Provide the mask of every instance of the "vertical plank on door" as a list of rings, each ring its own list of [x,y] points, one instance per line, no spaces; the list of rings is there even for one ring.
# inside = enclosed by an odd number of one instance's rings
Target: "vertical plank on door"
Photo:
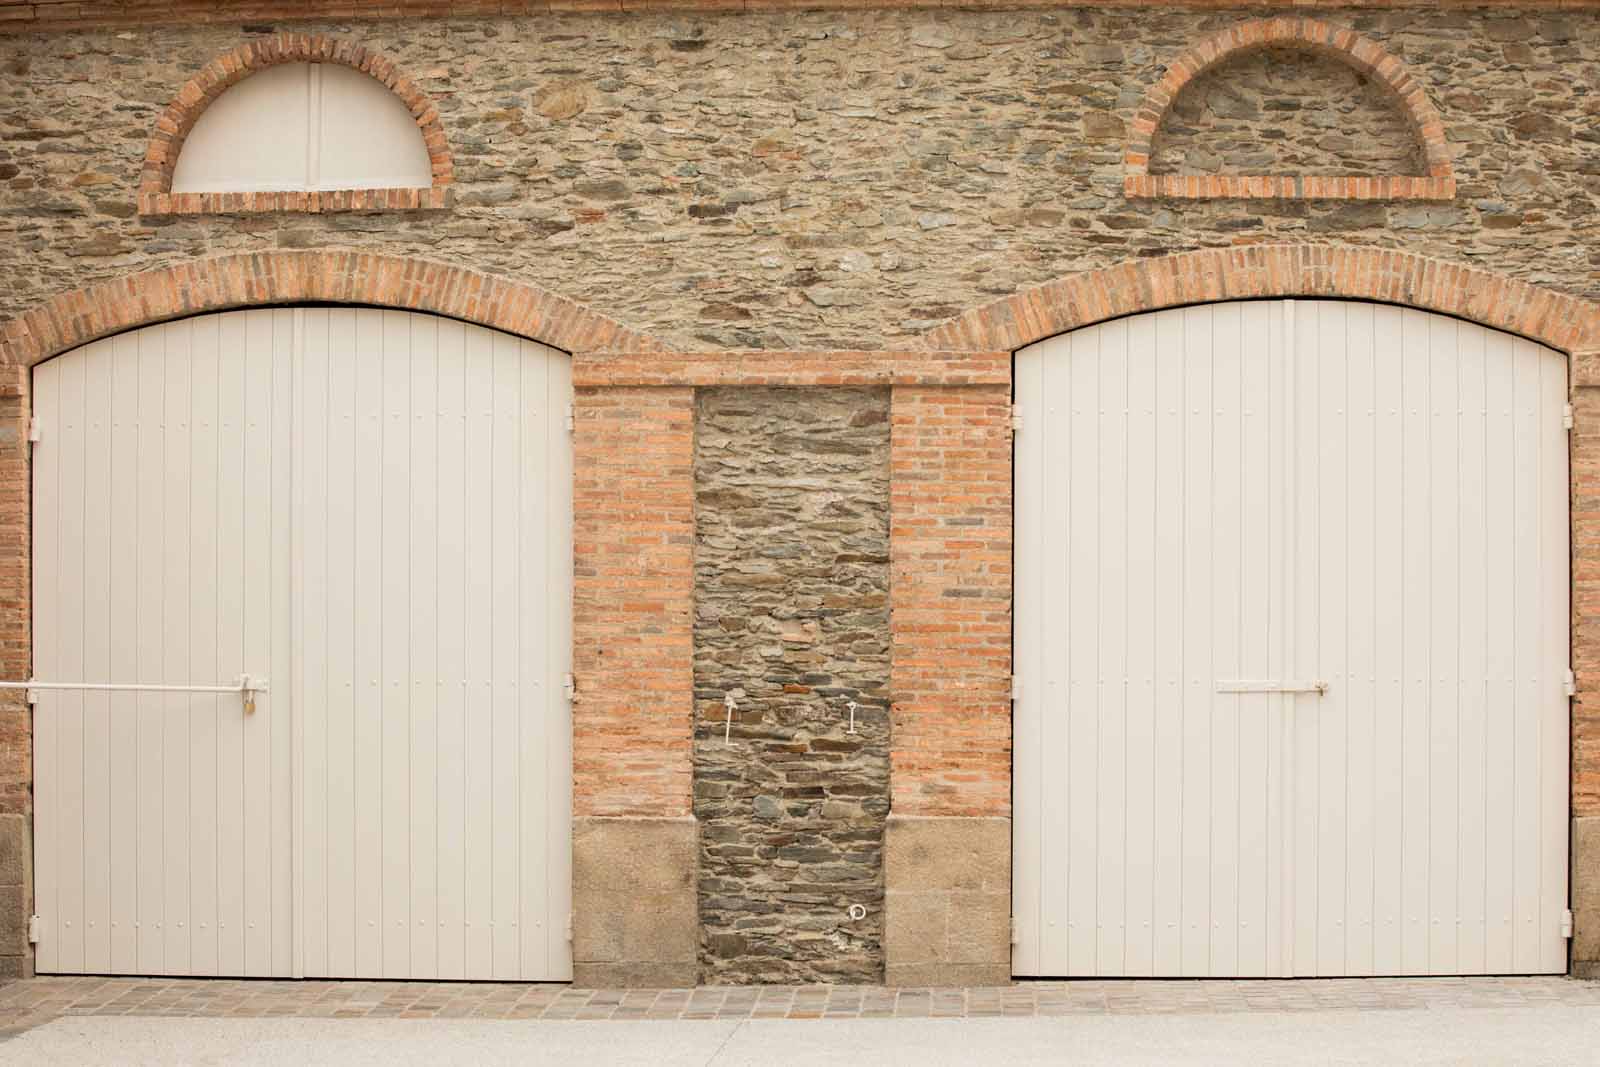
[[[1184,575],[1182,587],[1184,628],[1182,659],[1185,677],[1182,724],[1180,821],[1182,828],[1182,901],[1178,935],[1181,940],[1181,975],[1198,977],[1209,974],[1212,721],[1217,674],[1213,645],[1212,603],[1217,591],[1212,566],[1217,547],[1213,532],[1216,515],[1215,434],[1214,355],[1212,341],[1212,308],[1183,309],[1183,343],[1186,405],[1188,410],[1187,441],[1184,457]]]
[[[164,494],[165,440],[163,430],[166,396],[164,379],[168,326],[139,333],[138,458],[138,589],[136,600],[137,681],[154,684],[162,681],[165,529]],[[137,882],[137,972],[149,974],[165,973],[164,938],[162,928],[164,890],[162,802],[165,776],[163,738],[166,696],[157,692],[138,694],[138,831],[136,847],[139,871]]]
[[[464,646],[466,650],[462,689],[466,744],[465,780],[466,788],[465,880],[466,894],[466,968],[471,975],[494,975],[493,929],[494,763],[493,711],[490,681],[493,667],[492,620],[494,583],[492,531],[493,365],[493,336],[469,330],[465,360],[465,517]]]
[[[519,727],[520,624],[518,609],[520,560],[518,531],[522,492],[520,434],[520,342],[504,334],[493,337],[492,392],[489,407],[492,428],[490,513],[491,533],[491,672],[485,698],[492,708],[492,953],[492,978],[516,978],[521,970],[518,891],[520,869],[521,791]]]
[[[1374,306],[1353,302],[1345,306],[1346,427],[1345,496],[1341,519],[1348,566],[1342,593],[1345,602],[1344,669],[1335,676],[1338,662],[1329,660],[1327,681],[1341,689],[1346,726],[1346,865],[1343,892],[1344,934],[1344,974],[1362,975],[1374,974],[1374,866],[1377,822],[1388,817],[1375,806],[1377,740],[1376,675],[1376,494],[1380,458],[1375,446],[1378,396],[1376,392],[1377,358]]]
[[[1517,666],[1515,598],[1519,577],[1514,561],[1517,554],[1516,534],[1517,426],[1515,415],[1516,342],[1506,334],[1489,334],[1485,342],[1486,448],[1485,495],[1489,505],[1486,528],[1487,557],[1490,562],[1485,578],[1487,613],[1485,672],[1485,746],[1490,755],[1485,766],[1485,790],[1490,799],[1485,824],[1485,851],[1493,858],[1486,873],[1486,966],[1491,973],[1508,973],[1516,967],[1516,872],[1512,859],[1516,853],[1516,777],[1517,707],[1514,677]]]
[[[1458,504],[1460,617],[1456,629],[1457,657],[1458,754],[1456,776],[1460,799],[1454,807],[1458,847],[1455,894],[1458,913],[1457,964],[1463,972],[1481,973],[1486,970],[1485,940],[1486,868],[1485,838],[1490,799],[1485,789],[1486,662],[1488,559],[1487,555],[1486,426],[1485,350],[1487,331],[1463,328],[1458,336],[1457,373],[1459,436],[1456,459],[1460,475]]]
[[[1158,667],[1155,646],[1159,615],[1164,609],[1153,565],[1156,556],[1157,502],[1158,351],[1155,320],[1147,316],[1126,320],[1127,356],[1126,524],[1124,532],[1127,559],[1125,660],[1126,688],[1125,776],[1121,833],[1125,846],[1122,974],[1149,975],[1152,969],[1153,874],[1155,825],[1153,755],[1157,735]]]
[[[1097,746],[1093,756],[1099,780],[1093,810],[1096,846],[1094,973],[1116,976],[1126,973],[1123,953],[1127,793],[1126,782],[1126,722],[1129,681],[1127,665],[1128,591],[1128,500],[1130,488],[1127,466],[1129,405],[1127,320],[1117,320],[1096,331],[1099,341],[1098,430],[1100,445],[1097,500],[1093,518],[1097,526],[1098,661],[1094,669],[1098,683],[1094,732]]]
[[[164,547],[160,560],[162,651],[156,678],[166,684],[181,685],[189,683],[189,608],[191,452],[190,343],[193,320],[180,320],[166,326],[165,397],[162,433],[164,451],[163,474]],[[189,861],[190,712],[200,699],[191,694],[169,693],[159,697],[163,747],[162,820],[163,911],[164,973],[187,974],[191,967],[187,941]]]
[[[1542,437],[1539,411],[1543,396],[1540,366],[1520,343],[1513,346],[1512,416],[1514,429],[1512,510],[1515,581],[1511,610],[1513,618],[1515,734],[1513,738],[1514,812],[1514,844],[1510,859],[1515,871],[1514,970],[1537,971],[1543,956],[1539,925],[1542,869],[1539,776],[1541,768],[1541,705],[1546,697],[1541,687],[1541,666],[1548,684],[1549,660],[1542,647],[1542,545],[1540,513]]]
[[[1155,313],[1157,431],[1155,496],[1156,500],[1156,535],[1152,573],[1162,599],[1154,637],[1157,691],[1154,747],[1152,753],[1154,825],[1153,832],[1151,934],[1151,974],[1174,975],[1181,972],[1184,886],[1183,758],[1184,728],[1189,687],[1184,658],[1188,598],[1186,584],[1188,492],[1184,458],[1189,445],[1190,418],[1187,391],[1188,355],[1185,348],[1185,309]],[[1058,549],[1070,553],[1070,543]]]
[[[56,828],[62,824],[60,711],[65,705],[61,691],[37,691],[34,709],[35,822],[39,829],[35,850],[35,899],[45,926],[37,949],[36,967],[44,973],[63,968],[60,932],[66,928],[61,906],[62,835]],[[33,581],[33,675],[42,680],[60,679],[59,655],[62,621],[59,596],[60,576],[64,563],[60,556],[61,449],[58,442],[44,448],[43,444],[33,451],[34,530]],[[33,415],[40,427],[50,426],[60,442],[62,362],[40,364],[33,373]]]
[[[1312,603],[1317,619],[1318,645],[1303,661],[1311,679],[1331,683],[1326,694],[1296,700],[1296,713],[1310,719],[1318,738],[1316,869],[1307,878],[1316,895],[1316,927],[1312,973],[1332,976],[1346,973],[1347,798],[1350,691],[1342,668],[1348,663],[1349,511],[1352,477],[1348,468],[1350,448],[1349,345],[1348,304],[1319,300],[1298,305],[1322,342],[1315,366],[1308,367],[1314,387],[1318,451],[1317,480],[1312,486],[1318,505],[1315,592]]]
[[[83,638],[82,679],[112,681],[111,654],[114,633],[120,642],[123,633],[112,629],[111,601],[113,420],[116,410],[113,396],[115,341],[108,338],[86,347],[80,355],[85,365],[85,449],[83,481],[84,523],[82,629]],[[83,782],[83,970],[92,973],[112,972],[111,929],[112,898],[123,890],[111,881],[112,761],[122,755],[110,746],[112,693],[90,691],[84,694],[82,778]]]
[[[445,979],[465,977],[466,868],[465,849],[469,831],[466,806],[466,656],[465,575],[467,566],[465,489],[468,477],[465,447],[468,416],[464,394],[466,328],[459,322],[440,322],[438,338],[437,404],[439,422],[437,446],[438,482],[438,598],[436,628],[438,688],[436,750],[438,814],[438,974]]]
[[[293,644],[296,665],[295,712],[301,726],[301,742],[296,753],[300,769],[300,883],[296,890],[300,899],[298,939],[303,974],[326,974],[329,954],[330,769],[329,760],[329,658],[333,643],[330,636],[328,520],[333,455],[330,445],[330,331],[332,315],[325,307],[302,310],[296,364],[295,411],[298,428],[295,453],[295,580],[297,587]]]
[[[1270,457],[1280,449],[1275,447],[1272,384],[1281,371],[1273,364],[1282,352],[1275,336],[1280,321],[1279,304],[1258,301],[1239,305],[1240,390],[1239,573],[1238,656],[1229,673],[1238,678],[1273,678],[1269,637],[1276,621],[1271,612],[1270,532],[1272,505]],[[1237,698],[1237,867],[1235,881],[1235,974],[1259,977],[1269,974],[1266,942],[1268,861],[1268,724],[1272,697]]]
[[[1429,448],[1431,601],[1426,607],[1431,639],[1428,657],[1429,746],[1427,759],[1429,788],[1430,838],[1428,914],[1429,944],[1428,971],[1437,974],[1457,973],[1457,828],[1458,794],[1459,632],[1450,622],[1459,618],[1460,590],[1464,577],[1460,571],[1459,498],[1459,456],[1458,323],[1439,316],[1429,316],[1427,341],[1430,361]]]
[[[1537,969],[1558,974],[1566,969],[1567,945],[1559,930],[1567,902],[1568,870],[1568,806],[1570,775],[1570,704],[1565,688],[1565,674],[1570,665],[1569,444],[1561,420],[1568,393],[1566,361],[1530,342],[1521,342],[1529,361],[1538,364],[1540,376],[1539,430],[1540,476],[1537,500],[1540,534],[1538,585],[1541,595],[1537,709],[1540,750],[1538,783],[1540,896]]]
[[[1069,335],[1073,404],[1071,411],[1069,538],[1073,547],[1068,585],[1071,595],[1066,649],[1070,674],[1065,709],[1068,718],[1065,760],[1067,779],[1067,814],[1066,833],[1071,859],[1068,865],[1067,904],[1070,974],[1097,974],[1096,892],[1099,845],[1097,840],[1098,752],[1097,728],[1102,682],[1099,672],[1099,560],[1102,547],[1098,537],[1100,438],[1100,331]]]
[[[380,722],[382,787],[378,797],[382,830],[383,977],[410,978],[411,911],[410,906],[410,719],[411,511],[412,503],[410,460],[412,383],[410,317],[403,311],[382,312],[381,472],[382,496],[381,601],[383,605],[381,652],[375,703]]]
[[[54,594],[59,599],[54,654],[56,679],[84,679],[83,614],[85,591],[83,564],[85,541],[84,516],[84,470],[87,447],[85,360],[76,358],[63,364],[58,380],[59,397],[52,444],[59,453],[56,500],[58,563]],[[64,970],[82,970],[84,949],[84,777],[83,754],[85,693],[61,692],[53,708],[57,753],[55,761],[57,827],[57,911],[58,967]]]
[[[1428,613],[1432,602],[1431,577],[1432,554],[1430,482],[1430,361],[1427,314],[1408,310],[1402,314],[1399,357],[1403,368],[1402,394],[1399,401],[1403,428],[1401,538],[1403,548],[1402,711],[1402,906],[1403,910],[1402,973],[1421,974],[1429,970],[1429,873],[1431,832],[1429,764],[1430,738],[1429,716],[1431,627]]]
[[[219,673],[217,638],[219,444],[218,405],[219,373],[218,318],[211,316],[189,320],[191,364],[189,410],[190,486],[187,522],[190,538],[188,587],[187,683],[208,685],[230,681]],[[241,714],[240,700],[232,696],[196,696],[188,702],[189,746],[188,868],[189,874],[189,974],[217,975],[217,866],[218,862],[217,807],[217,753],[219,717]]]
[[[362,421],[365,411],[357,383],[364,367],[358,332],[367,312],[347,310],[329,314],[326,326],[326,510],[321,519],[326,562],[325,659],[327,677],[322,712],[325,719],[325,902],[321,909],[327,924],[323,959],[307,953],[307,973],[349,977],[361,973],[358,946],[364,939],[371,902],[357,896],[359,850],[357,814],[358,703],[365,693],[358,654],[357,598],[358,550],[355,542],[358,503],[365,503],[358,479],[367,469],[358,458],[357,443],[365,439]],[[318,712],[315,704],[304,710],[308,720]]]
[[[360,977],[384,977],[385,917],[383,827],[383,621],[387,610],[382,600],[385,482],[382,465],[382,435],[385,410],[383,312],[364,309],[356,312],[356,370],[353,398],[357,424],[354,445],[354,512],[353,516],[355,673],[354,796],[356,958],[354,974]]]
[[[1041,513],[1048,498],[1045,475],[1045,446],[1051,435],[1051,422],[1045,417],[1044,346],[1035,346],[1014,356],[1015,403],[1021,426],[1013,438],[1015,493],[1016,565],[1019,572],[1040,576],[1039,580],[1014,583],[1013,673],[1042,685],[1044,620],[1041,614],[1049,596],[1046,562],[1039,555],[1044,541]],[[1044,821],[1015,820],[1012,825],[1012,915],[1016,930],[1011,968],[1016,975],[1038,975],[1041,971],[1041,914],[1045,887],[1041,881],[1041,863],[1048,848],[1041,842]],[[1043,718],[1036,695],[1020,692],[1014,704],[1013,795],[1017,808],[1037,813],[1043,810],[1046,753],[1042,736]]]
[[[1263,703],[1264,697],[1214,693],[1217,678],[1241,678],[1241,592],[1244,585],[1243,528],[1243,390],[1243,304],[1233,303],[1211,307],[1211,329],[1213,405],[1211,410],[1213,499],[1211,568],[1214,584],[1208,608],[1211,614],[1212,667],[1203,688],[1210,696],[1210,817],[1208,907],[1200,925],[1209,945],[1205,974],[1237,974],[1238,968],[1240,784],[1239,779],[1239,722],[1251,705]]]
[[[410,975],[415,978],[438,978],[437,844],[438,837],[437,752],[439,686],[437,627],[439,584],[437,573],[440,474],[437,465],[438,409],[435,400],[438,391],[437,362],[439,319],[414,315],[410,317],[409,364],[411,398],[410,437],[410,560],[411,590],[409,616],[410,753],[409,816],[410,940]]]
[[[547,395],[544,424],[546,509],[536,517],[548,530],[546,545],[547,588],[545,649],[543,759],[545,788],[542,831],[547,841],[546,856],[545,958],[543,970],[525,977],[567,982],[572,979],[571,948],[565,928],[571,912],[572,740],[571,705],[561,684],[572,668],[573,538],[572,527],[573,448],[566,417],[572,409],[571,361],[559,352],[527,344],[524,359],[530,348],[538,352],[546,365]]]
[[[246,531],[260,515],[260,501],[248,479],[247,444],[249,439],[248,380],[250,312],[238,311],[217,316],[218,377],[217,604],[217,669],[222,680],[262,668],[252,660],[247,667],[244,620],[251,614],[246,576],[253,562],[247,556]],[[245,974],[246,889],[245,884],[246,825],[245,820],[245,716],[241,710],[233,714],[220,714],[217,720],[216,761],[217,904],[216,909],[217,972],[230,977]]]
[[[521,786],[518,817],[520,849],[517,898],[514,904],[519,933],[519,979],[547,971],[548,870],[552,859],[545,815],[547,810],[544,756],[547,745],[545,723],[554,709],[547,695],[561,677],[547,664],[550,587],[548,566],[550,527],[544,518],[554,499],[548,477],[546,428],[550,413],[551,396],[548,369],[538,347],[527,341],[518,344],[519,495],[517,525],[520,568],[517,612],[520,620],[517,681],[517,741]]]

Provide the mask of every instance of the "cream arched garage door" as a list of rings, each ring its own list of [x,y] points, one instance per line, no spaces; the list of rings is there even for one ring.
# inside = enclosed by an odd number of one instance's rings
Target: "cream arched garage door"
[[[1257,301],[1199,306],[1132,317],[1060,336],[1017,353],[1016,517],[1015,972],[1021,975],[1321,975],[1560,972],[1566,965],[1569,586],[1565,359],[1550,349],[1449,318],[1386,306],[1328,301]]]
[[[40,972],[544,979],[569,978],[570,715],[563,689],[570,648],[570,361],[547,347],[456,321],[401,311],[310,307],[207,314],[101,340],[40,365],[33,374],[40,439],[34,450],[35,679],[214,685],[248,672],[270,683],[251,714],[238,696],[36,691],[36,874]]]

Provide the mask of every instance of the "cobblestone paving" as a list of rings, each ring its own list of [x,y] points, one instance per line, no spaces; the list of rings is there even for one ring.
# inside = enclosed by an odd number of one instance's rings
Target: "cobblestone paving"
[[[928,989],[868,987],[711,987],[665,990],[582,989],[546,984],[48,977],[0,985],[0,1039],[66,1015],[130,1015],[184,1017],[241,1017],[638,1020],[642,1019],[729,1020],[754,1019],[971,1018],[1144,1014],[1502,1008],[1520,1006],[1600,1006],[1600,982],[1554,977],[1291,980],[1094,980],[1018,983],[1003,987]]]

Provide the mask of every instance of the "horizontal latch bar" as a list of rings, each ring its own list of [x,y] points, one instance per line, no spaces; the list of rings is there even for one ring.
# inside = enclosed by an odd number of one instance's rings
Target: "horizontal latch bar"
[[[90,691],[213,694],[243,694],[245,713],[254,713],[257,694],[269,691],[267,679],[248,675],[240,675],[234,685],[213,685],[215,686],[85,682],[0,681],[0,690],[27,690],[29,703],[36,703],[38,691]]]
[[[1318,681],[1238,680],[1219,680],[1216,685],[1216,692],[1221,693],[1310,693],[1325,694],[1329,683]]]

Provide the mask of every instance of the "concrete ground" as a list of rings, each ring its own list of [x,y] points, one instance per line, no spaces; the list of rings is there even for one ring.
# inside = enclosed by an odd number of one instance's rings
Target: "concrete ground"
[[[1550,978],[1251,981],[1104,981],[1033,983],[969,990],[901,990],[866,987],[605,991],[548,985],[71,978],[35,979],[0,986],[0,1051],[0,1065],[195,1064],[369,1064],[388,1067],[499,1063],[605,1065],[874,1064],[931,1067],[948,1064],[1340,1064],[1600,1064],[1600,983]]]
[[[1600,1063],[1600,1007],[1519,1009],[961,1019],[675,1021],[227,1019],[68,1016],[0,1045],[0,1063],[21,1065],[174,1064],[302,1065],[331,1063],[383,1067],[499,1063],[625,1065],[829,1065],[863,1063],[917,1067],[981,1064],[1446,1064],[1541,1065]]]

